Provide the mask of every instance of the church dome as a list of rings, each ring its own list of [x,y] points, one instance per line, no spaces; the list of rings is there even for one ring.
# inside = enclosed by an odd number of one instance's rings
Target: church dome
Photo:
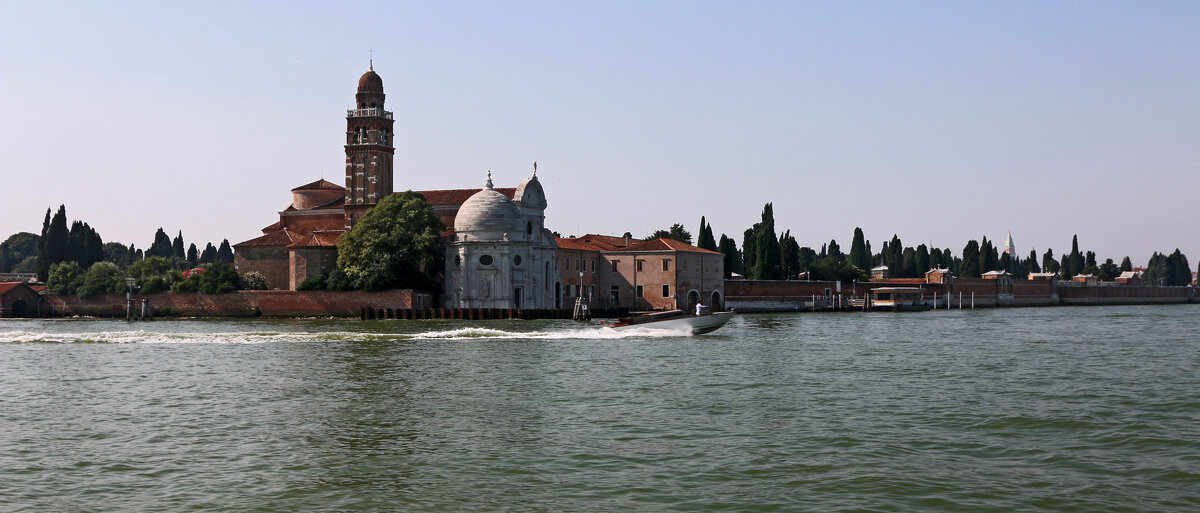
[[[377,74],[372,69],[363,74],[359,79],[357,92],[365,92],[384,93],[382,78]]]
[[[504,194],[494,190],[489,176],[486,187],[473,195],[462,204],[455,218],[454,225],[455,232],[461,234],[472,234],[481,238],[497,240],[506,233],[515,233],[520,219],[520,213],[516,205]]]

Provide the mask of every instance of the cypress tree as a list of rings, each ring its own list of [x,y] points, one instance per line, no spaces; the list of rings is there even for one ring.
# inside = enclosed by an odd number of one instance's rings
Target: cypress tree
[[[742,265],[743,270],[742,274],[746,278],[751,280],[757,266],[757,251],[756,247],[757,233],[761,223],[755,223],[754,227],[747,229],[744,233],[742,251],[743,264]]]
[[[894,234],[890,242],[886,244],[884,252],[884,263],[888,268],[886,276],[890,278],[896,278],[900,277],[904,274],[903,263],[903,245],[897,234]]]
[[[47,259],[47,244],[49,228],[51,223],[51,210],[48,206],[45,216],[41,233],[38,240],[37,252],[37,272],[39,281],[46,282],[48,274],[49,263]]]
[[[763,207],[761,226],[756,238],[756,250],[757,254],[755,272],[755,279],[776,280],[782,278],[780,247],[774,228],[773,206],[770,202]]]
[[[960,265],[961,276],[965,278],[976,278],[980,277],[980,247],[978,242],[972,239],[968,241],[962,252],[962,261]]]
[[[735,242],[724,234],[722,234],[719,244],[719,251],[723,254],[724,272],[724,277],[729,278],[734,271],[742,275],[741,268],[741,259],[737,248]]]
[[[198,263],[201,264],[205,264],[210,263],[216,261],[216,256],[217,250],[210,241],[204,250],[201,254]]]
[[[1082,253],[1080,253],[1078,243],[1077,234],[1073,236],[1072,245],[1072,250],[1066,263],[1070,265],[1064,265],[1064,267],[1068,267],[1071,278],[1081,272],[1084,266],[1084,262]]]
[[[39,279],[44,281],[48,278],[49,266],[67,260],[70,235],[66,220],[65,205],[61,205],[46,228],[44,252],[40,254],[39,262],[44,262],[46,271],[46,278],[42,278],[42,270],[39,266]]]
[[[146,252],[146,256],[158,256],[166,258],[170,260],[173,255],[172,243],[170,238],[161,227],[157,231],[154,237],[154,241]]]
[[[856,227],[854,231],[848,262],[862,270],[867,271],[872,267],[870,264],[870,255],[863,231],[860,227]]]
[[[789,230],[784,233],[780,238],[781,269],[784,279],[790,280],[796,278],[800,271],[799,246],[795,238],[791,236]]]
[[[714,236],[710,225],[706,223],[706,219],[702,216],[698,238],[697,246],[703,249],[708,249],[714,251],[718,251],[718,246]]]
[[[223,263],[232,264],[234,260],[234,253],[227,239],[224,239],[217,251],[216,260]]]
[[[194,243],[191,243],[188,249],[186,258],[190,266],[195,267],[198,263],[199,257],[199,253],[197,247]]]
[[[1054,257],[1053,249],[1048,249],[1042,258],[1041,268],[1042,272],[1051,273],[1058,272],[1059,266]]]
[[[1125,256],[1122,261],[1120,265],[1120,270],[1123,272],[1129,272],[1133,270],[1133,267],[1129,256]]]
[[[181,229],[178,233],[177,237],[173,239],[172,244],[172,253],[174,257],[181,259],[186,259],[186,256],[184,242],[182,237]]]
[[[924,273],[931,269],[931,263],[930,252],[925,244],[920,244],[916,250],[915,270],[916,272],[914,277],[922,277]]]

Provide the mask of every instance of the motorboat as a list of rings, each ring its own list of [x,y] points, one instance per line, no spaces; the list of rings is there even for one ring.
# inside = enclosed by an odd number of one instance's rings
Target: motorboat
[[[694,335],[709,333],[719,328],[729,321],[735,313],[731,311],[706,313],[693,316],[682,310],[670,310],[631,317],[621,318],[613,323],[603,325],[607,328],[618,330],[638,328],[657,329],[675,331],[687,331]]]

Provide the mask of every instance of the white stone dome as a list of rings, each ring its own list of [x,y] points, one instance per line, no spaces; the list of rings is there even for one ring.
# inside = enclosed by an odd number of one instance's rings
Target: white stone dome
[[[485,188],[473,195],[462,204],[455,218],[454,225],[455,232],[461,234],[471,234],[481,238],[487,238],[498,240],[506,233],[515,233],[521,217],[518,208],[508,197],[492,188],[490,174]]]

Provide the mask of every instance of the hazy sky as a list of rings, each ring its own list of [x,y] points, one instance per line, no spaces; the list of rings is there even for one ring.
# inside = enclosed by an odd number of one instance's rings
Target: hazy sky
[[[66,204],[69,218],[88,221],[106,239],[148,247],[158,226],[200,246],[226,238],[234,243],[257,236],[290,202],[290,188],[321,178],[343,182],[345,114],[371,51],[396,120],[396,182],[398,190],[480,187],[490,169],[498,186],[515,186],[536,161],[548,196],[547,227],[565,234],[645,234],[679,221],[695,234],[701,216],[739,242],[766,202],[773,202],[777,227],[816,249],[833,237],[847,250],[854,227],[861,225],[876,251],[895,233],[909,246],[928,242],[960,253],[967,240],[986,236],[1000,244],[1010,228],[1020,253],[1069,250],[1072,234],[1102,259],[1128,256],[1142,266],[1153,251],[1184,250],[1195,268],[1200,250],[1200,2],[1180,2],[517,2],[277,2],[2,2],[0,12],[0,239],[18,231],[39,232],[46,207]]]

